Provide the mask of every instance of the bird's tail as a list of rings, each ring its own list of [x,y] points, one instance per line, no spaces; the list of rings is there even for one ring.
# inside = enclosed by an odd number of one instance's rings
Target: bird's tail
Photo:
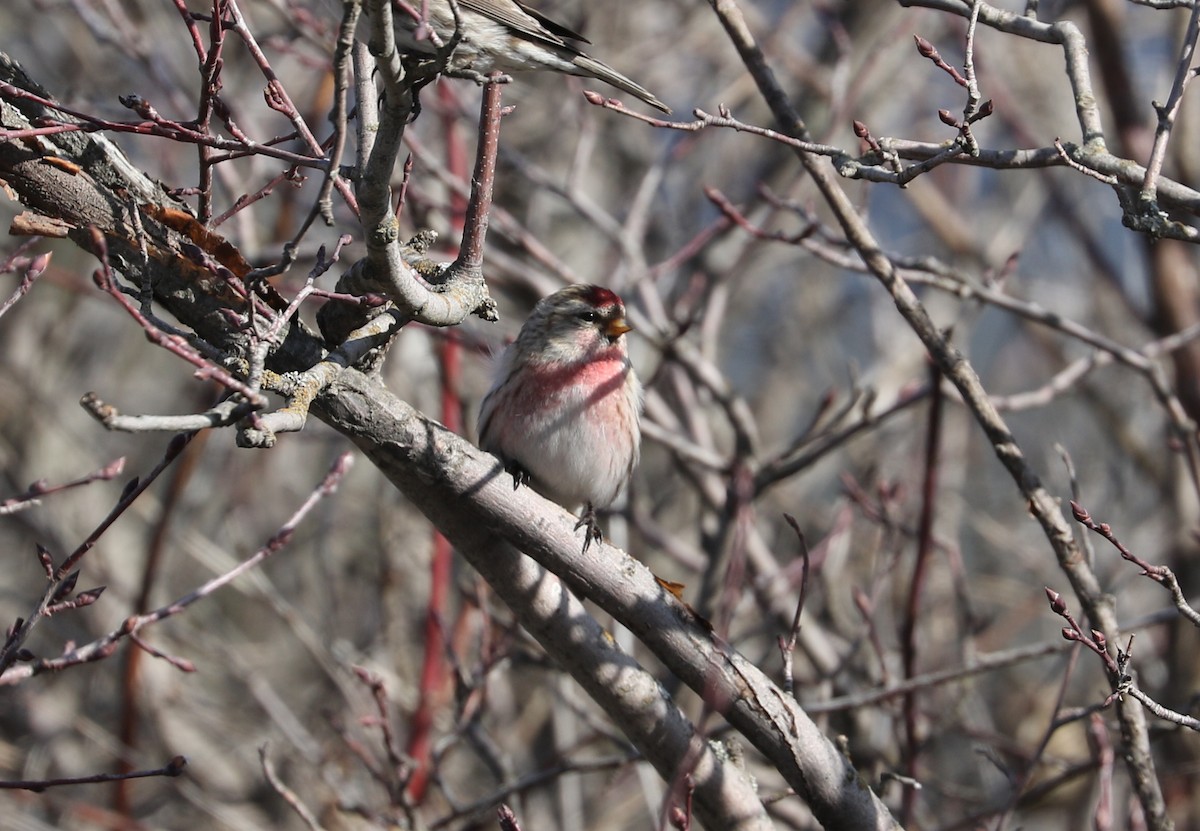
[[[671,114],[671,110],[667,105],[646,89],[602,62],[584,54],[580,54],[572,57],[571,61],[579,71],[579,75],[586,77],[593,77],[636,97],[666,114]]]

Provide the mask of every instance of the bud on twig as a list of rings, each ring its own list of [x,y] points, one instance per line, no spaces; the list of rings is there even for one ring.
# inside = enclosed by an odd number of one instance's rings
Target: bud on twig
[[[54,569],[53,558],[49,550],[40,544],[37,544],[37,554],[40,562],[46,574],[48,580],[53,580]]]
[[[81,608],[95,603],[105,590],[107,586],[101,586],[79,593],[73,601],[76,608]]]
[[[58,587],[54,592],[51,598],[52,603],[57,602],[71,593],[74,589],[79,577],[80,572],[76,570],[69,575]]]
[[[1050,603],[1050,608],[1055,614],[1062,615],[1067,611],[1067,606],[1062,598],[1061,594],[1046,586],[1045,591]]]
[[[164,771],[166,775],[171,777],[178,776],[184,771],[188,763],[187,758],[182,755],[177,755],[170,760]]]

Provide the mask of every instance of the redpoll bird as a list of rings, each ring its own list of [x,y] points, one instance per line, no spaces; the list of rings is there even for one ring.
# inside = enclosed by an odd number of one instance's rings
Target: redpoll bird
[[[583,36],[548,18],[518,0],[458,0],[459,22],[459,39],[450,56],[447,69],[451,73],[479,78],[493,71],[510,72],[546,69],[576,76],[598,79],[630,94],[668,114],[672,111],[649,91],[602,62],[583,53],[575,44],[589,42]],[[403,10],[396,10],[397,38],[402,50],[435,55],[439,47],[450,43],[456,31],[456,21],[449,0],[428,0],[428,21],[436,37],[415,40],[418,19]],[[408,0],[419,16],[422,6],[421,0]]]
[[[574,285],[540,300],[514,342],[501,355],[492,387],[482,402],[479,421],[480,447],[499,456],[514,476],[514,486],[525,481],[545,496],[572,510],[581,505],[585,508],[578,527],[587,526],[583,549],[600,536],[593,511],[611,504],[637,464],[640,453],[641,386],[631,366],[623,336],[630,331],[621,299],[609,289],[591,285]]]

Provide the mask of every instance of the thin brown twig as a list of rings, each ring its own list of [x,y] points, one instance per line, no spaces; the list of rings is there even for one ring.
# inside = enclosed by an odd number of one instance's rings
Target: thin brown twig
[[[159,768],[118,774],[97,774],[88,776],[56,778],[37,780],[0,780],[0,790],[27,790],[39,793],[53,787],[73,785],[105,783],[133,779],[156,777],[177,777],[183,773],[187,765],[187,759],[183,756],[176,756],[165,765]]]
[[[322,831],[323,827],[315,815],[303,802],[295,792],[280,779],[268,754],[269,744],[265,742],[259,749],[260,764],[265,778],[270,786],[294,811],[311,831]]]
[[[29,258],[23,256],[23,252],[37,243],[38,238],[34,237],[22,245],[0,265],[0,273],[14,271],[19,268],[23,270],[19,283],[11,296],[0,305],[0,318],[32,289],[35,281],[44,274],[48,267],[52,256],[52,252],[45,252],[35,257]]]
[[[53,485],[43,480],[32,483],[24,493],[0,500],[0,516],[11,514],[40,505],[41,498],[99,481],[111,481],[123,473],[126,460],[122,457],[115,460],[104,467],[76,479]]]
[[[129,617],[117,628],[90,643],[73,648],[57,659],[42,659],[8,670],[33,625],[45,615],[45,608],[51,606],[67,575],[61,565],[54,572],[55,578],[34,614],[11,634],[0,656],[0,685],[14,683],[31,676],[110,657],[122,639],[147,627],[178,614],[259,565],[290,543],[299,524],[320,501],[333,493],[353,464],[353,455],[347,452],[338,456],[324,478],[297,509],[255,553],[234,567],[168,604],[150,612]],[[67,561],[73,566],[93,546],[100,535],[167,466],[183,449],[190,436],[176,436],[165,457],[143,483],[136,480],[113,511]]]
[[[792,660],[800,629],[802,613],[809,581],[810,557],[807,543],[796,519],[791,514],[784,514],[785,519],[798,538],[802,568],[795,613],[793,618],[792,625],[787,637],[779,636],[778,645],[783,661],[782,677],[784,692],[789,695],[794,695],[794,682]]]
[[[1192,65],[1200,36],[1200,5],[1194,5],[1185,29],[1174,79],[1166,103],[1154,105],[1159,118],[1150,157],[1146,164],[1146,173],[1139,198],[1150,209],[1157,201],[1158,184],[1175,120],[1181,107],[1186,87],[1196,74]]]
[[[1086,509],[1076,501],[1072,500],[1070,504],[1074,518],[1083,526],[1097,533],[1109,542],[1118,551],[1122,558],[1141,568],[1143,575],[1164,586],[1170,594],[1173,602],[1181,614],[1195,626],[1200,627],[1200,613],[1188,603],[1177,578],[1172,569],[1164,565],[1153,565],[1131,551],[1116,537],[1108,523],[1097,523]]]
[[[1071,679],[1080,654],[1079,644],[1072,644],[1066,665],[1063,670],[1050,720],[1037,747],[1026,761],[1012,788],[1008,803],[997,822],[995,831],[1002,831],[1007,823],[1020,800],[1023,792],[1033,778],[1038,763],[1045,753],[1053,736],[1062,725],[1059,716],[1063,708]]]

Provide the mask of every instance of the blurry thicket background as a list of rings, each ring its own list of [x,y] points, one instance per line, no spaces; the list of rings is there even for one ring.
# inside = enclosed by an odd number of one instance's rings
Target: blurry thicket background
[[[581,93],[600,84],[538,73],[505,87],[500,159],[484,272],[502,320],[404,329],[382,370],[391,391],[471,438],[491,352],[513,336],[535,300],[568,282],[593,281],[620,291],[632,309],[634,362],[649,390],[643,462],[615,515],[605,520],[610,539],[669,581],[737,648],[775,679],[801,585],[800,542],[783,515],[793,516],[811,551],[794,671],[796,696],[908,828],[1146,827],[1132,791],[1107,675],[1098,656],[1063,639],[1043,587],[1057,589],[1086,632],[1090,624],[1022,494],[958,393],[931,368],[926,349],[851,247],[792,149],[768,137],[713,125],[679,132],[590,105]],[[455,560],[446,599],[428,626],[433,527],[361,459],[338,491],[304,520],[293,541],[265,564],[139,637],[198,670],[190,674],[124,640],[111,658],[0,685],[0,779],[42,779],[157,767],[178,753],[190,762],[183,776],[0,793],[0,826],[15,828],[302,828],[305,824],[263,778],[259,748],[325,828],[493,828],[496,802],[511,804],[525,829],[658,828],[666,787],[577,686],[561,674],[467,565]],[[1079,147],[1082,132],[1062,47],[978,25],[972,69],[994,112],[971,125],[985,163],[951,160],[905,185],[840,178],[854,206],[954,345],[965,355],[1069,522],[1072,496],[1144,560],[1174,568],[1188,597],[1197,593],[1198,248],[1125,228],[1115,187],[1061,162],[1053,142]],[[21,253],[54,257],[28,294],[0,318],[0,500],[23,493],[34,480],[63,483],[125,456],[124,475],[50,496],[33,508],[0,516],[0,618],[6,626],[35,607],[45,580],[34,546],[65,556],[105,517],[129,476],[143,476],[162,458],[170,434],[107,432],[76,403],[89,390],[129,414],[204,410],[220,391],[146,336],[90,279],[98,261],[64,240],[41,239]],[[79,587],[108,586],[98,603],[44,620],[25,647],[47,659],[189,591],[257,550],[308,495],[348,441],[315,420],[268,451],[237,449],[230,429],[202,433],[83,559]],[[916,47],[917,34],[961,72],[969,30],[963,3],[741,1],[747,24],[816,142],[859,154],[953,141],[968,92]],[[136,118],[117,96],[139,94],[168,119],[194,118],[200,82],[193,48],[176,6],[210,12],[200,0],[20,0],[0,4],[0,46],[67,107],[117,121]],[[686,122],[697,108],[768,129],[779,126],[710,5],[696,0],[541,0],[536,7],[588,35],[591,52],[656,93]],[[1197,35],[1190,3],[1029,2],[1031,21],[1069,21],[1083,33],[1107,151],[1145,166],[1187,42]],[[1170,611],[1170,596],[1094,534],[1087,556],[1121,623],[1136,626],[1132,666],[1145,693],[1178,713],[1197,712],[1197,630]],[[469,80],[430,85],[406,137],[414,162],[401,231],[438,230],[441,259],[454,258],[457,150],[473,154],[480,92]],[[333,44],[342,7],[331,0],[242,0],[241,10],[286,89],[320,137],[328,132]],[[257,266],[277,261],[316,197],[319,175],[277,185],[215,228]],[[1200,827],[1200,742],[1195,731],[1150,716],[1153,775],[1178,827]],[[225,49],[221,93],[243,131],[261,142],[291,129],[262,99],[263,79],[239,42]],[[112,133],[134,164],[172,189],[197,186],[196,147],[164,138]],[[298,263],[272,283],[289,296],[302,286],[319,244],[353,235],[322,289],[364,252],[361,231],[335,196],[336,227],[315,226],[300,242]],[[1184,91],[1161,173],[1184,186],[1200,184],[1196,87]],[[217,165],[211,190],[218,215],[283,172],[281,162],[259,155]],[[744,758],[779,828],[815,827],[805,805],[749,747]],[[354,666],[382,679],[397,748],[413,761],[389,773],[372,692]],[[1170,217],[1195,226],[1200,196],[1180,186]],[[987,151],[1042,149],[1038,164],[1000,163]],[[846,698],[912,679],[911,697]],[[687,713],[701,719],[700,699],[661,673]],[[0,275],[0,298],[18,289],[22,260]],[[654,668],[656,663],[618,626],[617,640]],[[29,240],[3,237],[0,263]],[[719,717],[704,716],[704,729],[731,738]],[[0,197],[5,228],[22,206]]]

